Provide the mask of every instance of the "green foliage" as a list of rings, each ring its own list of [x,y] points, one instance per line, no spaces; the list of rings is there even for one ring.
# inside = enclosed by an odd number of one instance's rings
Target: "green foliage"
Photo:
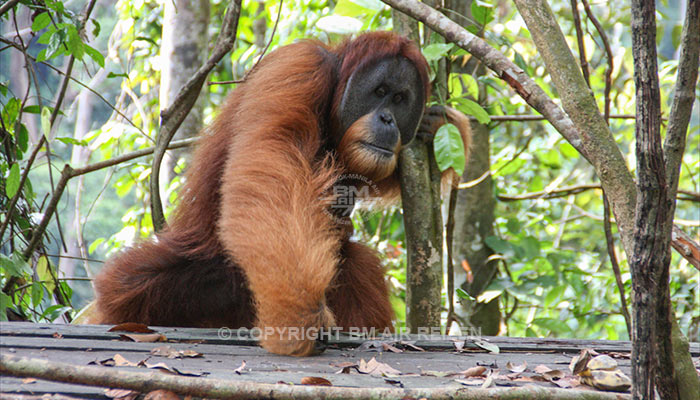
[[[439,128],[435,135],[434,144],[434,150],[437,163],[442,172],[451,167],[460,176],[465,169],[465,153],[464,144],[458,128],[452,124],[445,124]]]
[[[36,36],[29,46],[28,55],[37,59],[34,70],[9,71],[11,47],[0,48],[0,106],[4,141],[0,159],[0,202],[4,211],[12,198],[18,196],[13,213],[0,215],[0,224],[8,223],[0,247],[0,287],[10,280],[17,282],[11,292],[0,292],[0,310],[7,308],[33,321],[52,321],[66,313],[71,315],[93,297],[89,284],[68,279],[95,275],[102,263],[86,260],[75,263],[68,277],[54,254],[62,254],[60,233],[53,218],[48,232],[28,262],[21,254],[43,214],[63,163],[79,167],[154,146],[159,124],[161,66],[160,51],[164,3],[153,0],[123,1],[97,5],[88,23],[82,24],[82,2],[47,1],[36,3],[21,2],[14,8],[34,17],[23,22]],[[590,190],[560,198],[497,202],[495,235],[483,239],[501,262],[498,275],[476,301],[485,302],[498,296],[509,335],[626,339],[627,335],[619,309],[619,297],[607,257],[601,219],[603,214],[601,192]],[[498,78],[488,73],[477,77],[471,55],[451,44],[433,44],[422,49],[432,66],[445,58],[453,63],[448,81],[449,97],[441,101],[489,126],[494,196],[509,196],[598,182],[591,168],[546,122],[497,122],[494,116],[532,114],[526,103]],[[290,0],[261,2],[243,2],[235,48],[211,73],[209,81],[239,80],[256,64],[269,42],[269,51],[308,36],[332,43],[342,39],[341,34],[391,28],[391,10],[378,0]],[[76,229],[67,216],[74,209],[80,211],[84,256],[103,261],[109,254],[152,233],[149,199],[150,157],[143,157],[85,176],[81,186],[71,182],[59,205],[63,233]],[[549,94],[557,97],[547,72],[512,4],[472,1],[468,19],[448,14],[511,58]],[[369,243],[382,255],[387,267],[392,300],[400,326],[405,318],[405,252],[401,211],[394,207],[379,213],[362,211],[354,213],[355,237]],[[628,8],[621,4],[592,5],[610,39],[615,59],[611,109],[616,114],[635,113]],[[44,65],[64,71],[68,56],[77,58],[73,77],[101,94],[119,113],[96,99],[88,135],[73,137],[77,113],[68,109],[74,98],[67,99],[58,110],[59,117],[52,126],[50,119],[62,76]],[[682,328],[696,339],[700,330],[699,273],[674,253],[671,271],[672,301]],[[675,60],[680,30],[679,7],[673,2],[659,6],[660,81],[664,116],[668,114],[677,65]],[[591,88],[602,110],[605,58],[593,25],[584,17],[585,45],[591,70]],[[694,113],[680,179],[680,188],[697,193],[700,164],[700,122]],[[440,167],[462,171],[464,163],[461,138],[453,126],[445,126],[436,134],[435,151]],[[609,124],[630,167],[635,165],[633,152],[634,122],[615,118]],[[679,222],[690,235],[698,235],[698,203],[679,201],[676,214]],[[206,85],[208,100],[204,119],[210,121],[232,85]],[[569,43],[576,43],[568,2],[553,2],[552,7]],[[211,3],[210,45],[218,34],[226,2],[216,0]],[[630,277],[617,232],[614,231],[628,299],[630,295]],[[166,184],[166,195],[174,205],[182,179],[181,175]],[[43,134],[48,140],[34,165],[28,165],[28,159]],[[29,95],[15,85],[17,73],[31,84]],[[0,18],[4,32],[14,32],[11,18]],[[82,152],[90,155],[77,165],[71,160]],[[82,86],[70,83],[69,94],[84,90]],[[457,289],[457,298],[469,299],[468,293]],[[279,11],[281,16],[275,33],[271,33]],[[52,169],[43,154],[50,149]],[[257,26],[264,25],[261,44]],[[57,293],[69,301],[57,303]],[[187,164],[184,159],[177,162],[180,170]],[[28,174],[25,184],[19,187],[23,174]]]

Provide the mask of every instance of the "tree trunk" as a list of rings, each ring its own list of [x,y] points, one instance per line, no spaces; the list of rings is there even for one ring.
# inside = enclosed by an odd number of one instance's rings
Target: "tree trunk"
[[[442,286],[442,225],[442,218],[440,208],[440,172],[434,157],[432,145],[417,138],[402,150],[399,159],[399,168],[407,253],[406,325],[412,332],[422,328],[440,327],[442,306],[441,290]],[[403,14],[396,12],[393,16],[397,26],[404,30],[399,32],[417,39],[417,23],[411,21]]]
[[[473,297],[479,296],[491,282],[497,273],[498,262],[494,260],[488,260],[494,253],[485,243],[486,238],[493,235],[494,213],[496,203],[493,193],[493,179],[488,173],[480,182],[472,187],[459,190],[455,212],[455,224],[453,241],[455,272],[455,281],[465,291]],[[460,182],[469,182],[478,180],[490,170],[490,140],[487,126],[472,122],[472,140],[470,157]],[[501,316],[498,297],[487,303],[469,302],[461,311],[461,317],[469,322],[474,327],[480,329],[482,335],[497,335],[500,328]],[[453,0],[448,3],[448,7],[469,20],[473,20],[471,13],[472,0],[464,1]],[[472,273],[471,283],[467,279],[467,273],[461,266],[464,259]],[[474,74],[480,76],[486,73],[482,65]],[[473,61],[467,64],[467,71],[473,70]],[[480,84],[480,97],[485,97],[483,89]],[[469,301],[462,299],[463,304]],[[482,99],[471,99],[477,101]]]
[[[179,91],[205,61],[207,56],[209,15],[209,0],[169,0],[164,3],[164,16],[162,34],[161,58],[164,66],[161,72],[160,97],[160,109],[163,110],[169,106]],[[206,101],[206,96],[200,95],[197,101],[174,135],[173,140],[179,140],[194,136],[200,131],[203,125],[203,112]],[[174,176],[174,168],[178,158],[185,154],[185,150],[171,150],[166,152],[160,169],[161,197],[165,205],[169,203],[166,191],[168,185]]]

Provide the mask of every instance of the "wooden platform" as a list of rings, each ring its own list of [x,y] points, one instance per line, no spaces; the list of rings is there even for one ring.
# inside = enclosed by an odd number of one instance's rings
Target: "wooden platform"
[[[559,388],[555,383],[537,380],[540,374],[534,372],[536,367],[543,366],[570,374],[568,366],[573,356],[586,347],[615,356],[623,372],[629,376],[629,342],[617,341],[484,337],[476,339],[497,346],[500,352],[496,354],[487,351],[472,339],[442,336],[424,337],[401,337],[416,340],[411,344],[426,351],[421,351],[389,340],[383,342],[405,350],[399,353],[377,341],[343,335],[330,341],[328,349],[321,356],[301,358],[273,355],[260,348],[249,335],[235,331],[220,331],[213,329],[153,328],[167,338],[167,342],[141,343],[120,339],[120,332],[108,332],[109,326],[82,325],[78,326],[23,323],[0,323],[0,354],[68,363],[75,366],[96,365],[100,367],[153,374],[154,369],[136,365],[140,362],[147,365],[163,363],[171,369],[170,373],[233,381],[289,385],[300,385],[304,377],[320,377],[330,381],[333,387],[414,389],[451,388],[462,394],[470,388],[479,388],[484,379],[467,379],[459,375],[449,375],[480,365],[500,371],[492,386],[498,388],[515,388],[527,385],[536,385],[547,388]],[[106,398],[104,388],[31,379],[2,376],[0,382],[2,397],[11,398],[19,394],[28,395],[57,394],[80,398]],[[398,373],[381,375],[360,373],[356,367],[346,367],[346,373],[337,373],[347,366],[369,361],[373,358],[396,369]],[[202,355],[198,357],[169,358],[151,354],[152,349],[170,346],[177,351],[192,351]],[[120,355],[135,366],[103,366],[118,360]],[[700,344],[692,343],[690,352],[696,362],[700,356]],[[527,370],[516,376],[508,368],[527,363]],[[591,388],[575,385],[561,390],[586,390]],[[454,340],[465,346],[458,352]]]

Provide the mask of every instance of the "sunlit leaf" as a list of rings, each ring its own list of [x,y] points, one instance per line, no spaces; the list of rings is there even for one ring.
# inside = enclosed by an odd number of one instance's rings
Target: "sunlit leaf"
[[[444,171],[451,167],[460,177],[464,170],[466,162],[464,144],[459,130],[454,124],[445,124],[439,128],[435,135],[434,144],[434,151],[437,163],[441,171]]]
[[[18,163],[13,163],[10,169],[9,175],[5,183],[5,191],[8,198],[13,198],[17,192],[19,188],[20,178],[20,169]]]

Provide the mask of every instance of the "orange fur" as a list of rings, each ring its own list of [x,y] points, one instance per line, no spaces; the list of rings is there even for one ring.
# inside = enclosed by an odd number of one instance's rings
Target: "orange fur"
[[[371,133],[369,126],[369,122],[373,114],[367,114],[353,123],[344,135],[337,149],[340,158],[348,172],[362,175],[373,181],[379,181],[386,178],[396,169],[398,154],[401,145],[400,140],[394,149],[394,156],[387,160],[382,159],[374,153],[367,150],[362,146],[361,141],[369,137]]]
[[[212,326],[278,328],[320,328],[334,325],[385,328],[391,325],[392,313],[380,262],[371,250],[347,240],[347,230],[327,212],[324,200],[340,175],[358,169],[389,181],[396,162],[380,166],[360,151],[348,148],[349,154],[328,150],[329,137],[336,128],[339,99],[353,71],[383,58],[404,56],[416,66],[428,98],[427,66],[418,49],[407,40],[386,32],[364,34],[333,49],[312,40],[285,46],[266,56],[244,83],[240,84],[222,107],[214,123],[203,134],[188,171],[177,209],[166,230],[110,259],[95,281],[99,319],[94,322],[113,323],[129,321],[172,326]],[[301,356],[315,353],[315,341],[305,337],[299,339],[270,334],[260,341],[265,348],[275,353]],[[361,120],[346,133],[346,145],[364,135]]]

